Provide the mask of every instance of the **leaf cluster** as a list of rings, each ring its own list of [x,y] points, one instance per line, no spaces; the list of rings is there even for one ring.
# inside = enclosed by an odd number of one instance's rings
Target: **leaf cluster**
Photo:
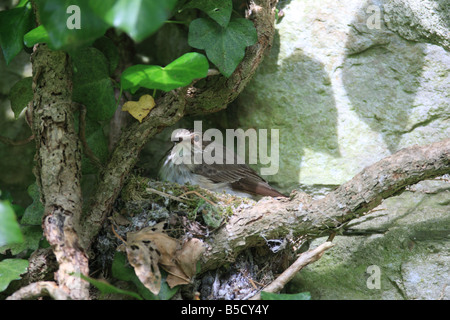
[[[29,0],[22,0],[15,8],[0,12],[0,44],[7,64],[24,48],[28,50],[37,43],[46,43],[51,49],[67,51],[70,55],[73,68],[73,101],[85,107],[87,112],[84,122],[86,143],[100,163],[104,164],[108,158],[109,153],[106,135],[109,129],[108,123],[115,113],[123,91],[129,91],[133,94],[148,94],[147,90],[153,90],[154,99],[157,91],[166,92],[189,85],[192,81],[206,77],[211,64],[215,65],[224,76],[229,77],[234,71],[244,56],[246,47],[257,42],[256,30],[251,21],[243,18],[233,8],[232,0],[209,1],[205,0],[178,1],[174,0],[138,0],[134,1],[114,0],[97,1],[79,0],[36,0],[36,14]],[[136,42],[140,42],[153,34],[165,23],[177,22],[188,24],[188,42],[194,51],[181,56],[165,66],[136,64],[116,74],[120,58],[119,52],[115,42],[104,34],[108,29],[114,28],[119,32],[124,32]],[[12,109],[17,120],[33,98],[33,79],[29,77],[18,81],[12,88],[9,94]],[[186,11],[194,11],[202,17],[189,21],[168,21],[170,17]],[[98,172],[98,165],[84,157],[82,167],[85,174]],[[129,112],[141,122],[148,112]],[[77,18],[81,20],[79,29],[69,27],[72,21]],[[80,124],[77,116],[75,122],[77,128]],[[80,8],[78,13],[73,7]]]
[[[34,183],[28,189],[28,193],[33,199],[33,203],[25,209],[15,204],[9,193],[0,191],[0,292],[4,291],[9,285],[11,281],[21,279],[21,275],[27,272],[28,266],[28,257],[36,250],[41,247],[45,247],[49,244],[42,240],[43,236],[41,226],[41,218],[43,214],[43,208],[39,200],[39,191]]]
[[[205,0],[105,0],[99,1],[77,0],[21,0],[16,7],[0,12],[0,45],[7,65],[23,50],[30,53],[36,44],[46,44],[50,49],[67,51],[73,71],[72,80],[73,84],[72,99],[75,106],[83,106],[86,111],[85,117],[81,108],[74,115],[74,127],[84,135],[86,144],[101,164],[105,164],[110,154],[107,135],[110,121],[114,115],[120,102],[124,100],[124,92],[128,91],[133,100],[123,110],[129,112],[141,122],[154,106],[156,95],[186,86],[199,79],[207,77],[210,68],[217,68],[223,76],[230,77],[244,57],[246,48],[257,41],[256,29],[251,21],[246,19],[234,8],[232,0],[209,1]],[[19,208],[5,192],[0,199],[0,292],[6,289],[11,281],[18,279],[27,271],[29,257],[35,250],[49,245],[43,238],[41,225],[44,209],[40,201],[40,192],[34,183],[27,191],[34,202],[26,208]],[[187,31],[189,44],[192,50],[166,65],[135,64],[125,69],[121,67],[121,56],[117,41],[108,35],[124,33],[136,43],[142,42],[162,27],[165,23],[173,23]],[[17,120],[33,99],[35,92],[33,78],[28,76],[14,84],[9,94],[12,109]],[[223,219],[211,205],[196,201],[193,212],[202,216],[209,227],[217,228]],[[146,298],[157,298],[138,284],[139,278],[124,265],[121,270],[114,261],[117,278],[128,277],[138,287],[140,296]],[[91,160],[83,155],[82,166],[83,177],[89,174],[98,174],[99,168]],[[158,298],[169,298],[175,293],[162,285]],[[169,20],[183,17],[183,11],[196,18],[187,21]],[[81,27],[76,27],[78,18]],[[105,292],[113,289],[106,287]],[[168,276],[163,274],[162,279]]]

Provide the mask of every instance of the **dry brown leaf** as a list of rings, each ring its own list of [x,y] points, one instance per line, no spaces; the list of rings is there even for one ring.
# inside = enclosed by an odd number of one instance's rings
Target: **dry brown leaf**
[[[127,242],[126,250],[129,263],[134,267],[136,275],[139,279],[152,293],[156,295],[159,293],[161,285],[161,274],[158,265],[160,254],[155,245],[150,242],[146,244],[139,242]]]
[[[205,249],[201,240],[195,238],[188,241],[180,248],[179,241],[169,236],[162,232],[164,223],[161,223],[152,227],[148,227],[136,232],[131,232],[127,234],[127,239],[126,250],[129,262],[134,267],[136,274],[142,283],[154,294],[158,294],[161,286],[161,276],[158,263],[169,273],[166,280],[171,289],[176,285],[189,284],[196,271],[196,263]]]
[[[128,233],[127,236],[128,242],[141,242],[145,243],[152,242],[158,250],[160,254],[160,258],[159,263],[166,265],[172,265],[175,263],[173,261],[175,257],[176,251],[178,247],[178,241],[164,233],[154,231],[157,224],[156,226],[143,228],[143,229],[137,232],[133,233]],[[155,230],[159,230],[158,228]]]
[[[177,251],[176,256],[176,265],[169,268],[164,266],[164,268],[169,274],[166,280],[169,286],[172,288],[177,285],[189,284],[192,278],[196,272],[196,265],[198,260],[205,250],[205,248],[202,241],[198,239],[194,238],[186,242],[181,249]]]
[[[183,245],[182,249],[178,251],[176,259],[179,265],[185,274],[190,278],[194,276],[196,272],[196,266],[197,262],[206,249],[203,243],[200,239],[192,238]]]
[[[122,111],[127,111],[135,118],[140,122],[142,122],[143,118],[145,118],[151,110],[155,106],[155,102],[153,97],[149,95],[144,95],[140,97],[139,101],[129,101],[125,103],[122,107]]]
[[[172,288],[178,285],[182,285],[189,284],[191,280],[190,278],[185,275],[181,268],[177,265],[173,265],[171,266],[163,266],[163,268],[167,271],[168,275],[166,279],[166,281],[170,288]]]

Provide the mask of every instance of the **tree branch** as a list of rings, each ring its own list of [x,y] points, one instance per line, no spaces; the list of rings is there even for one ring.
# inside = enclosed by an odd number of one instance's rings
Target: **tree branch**
[[[251,0],[247,17],[253,21],[258,34],[258,43],[246,49],[246,54],[243,60],[232,75],[228,79],[223,76],[214,75],[197,81],[187,87],[167,93],[158,99],[156,106],[144,120],[141,124],[136,122],[124,131],[113,153],[100,178],[100,183],[94,196],[90,209],[83,218],[83,234],[82,241],[85,246],[89,247],[102,226],[130,172],[136,163],[141,150],[152,137],[166,127],[173,125],[184,116],[190,114],[209,113],[218,111],[223,109],[237,97],[254,74],[257,67],[263,59],[265,53],[271,46],[274,33],[275,7],[277,0]]]
[[[64,291],[60,289],[56,283],[48,281],[42,281],[40,282],[33,283],[27,286],[20,289],[6,299],[9,300],[27,300],[34,299],[45,296],[49,296],[56,300],[67,300],[71,297]]]
[[[41,192],[41,201],[44,206],[43,228],[44,234],[51,246],[59,265],[59,269],[55,276],[60,289],[64,291],[73,299],[88,299],[88,283],[70,274],[81,272],[88,275],[88,259],[78,242],[76,228],[81,214],[82,200],[80,181],[81,175],[81,150],[78,138],[73,125],[73,107],[71,99],[72,91],[72,69],[67,54],[61,51],[52,51],[44,44],[40,44],[35,47],[32,57],[34,99],[30,107],[32,116],[32,129],[36,140],[35,173],[37,182]]]
[[[307,194],[293,192],[291,199],[273,198],[264,198],[252,207],[242,209],[230,218],[228,223],[207,240],[208,248],[203,256],[202,272],[215,269],[227,261],[234,261],[238,254],[248,248],[263,245],[266,239],[280,239],[288,236],[315,235],[326,234],[351,220],[359,217],[380,204],[383,200],[396,194],[407,186],[423,180],[433,178],[450,172],[450,139],[429,145],[409,147],[385,158],[360,172],[355,177],[332,192],[322,199],[313,201]]]
[[[27,144],[32,141],[33,141],[34,137],[34,135],[32,135],[24,140],[16,141],[7,137],[1,136],[0,137],[0,142],[1,142],[7,145],[14,146],[21,146]]]

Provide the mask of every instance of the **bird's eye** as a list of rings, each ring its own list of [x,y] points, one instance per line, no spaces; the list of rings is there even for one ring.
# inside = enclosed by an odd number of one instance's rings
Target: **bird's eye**
[[[175,145],[180,142],[180,138],[178,137],[172,137],[171,140],[171,142]]]
[[[197,142],[200,140],[200,136],[199,135],[195,135],[194,137],[194,141]]]

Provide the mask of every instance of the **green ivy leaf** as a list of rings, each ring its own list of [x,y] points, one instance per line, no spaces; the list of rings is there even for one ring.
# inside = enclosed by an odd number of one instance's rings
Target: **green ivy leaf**
[[[203,11],[212,19],[217,22],[220,26],[225,27],[227,26],[230,20],[232,11],[232,0],[218,0],[214,1],[208,0],[192,0],[183,7],[183,9],[195,8],[199,9]]]
[[[121,289],[118,288],[104,281],[95,279],[88,277],[84,276],[83,274],[79,274],[80,277],[84,280],[88,282],[100,290],[101,293],[106,294],[122,294],[130,296],[135,298],[139,300],[143,300],[141,296],[134,292]]]
[[[162,277],[161,288],[158,296],[155,296],[149,289],[144,286],[136,275],[134,269],[128,264],[126,255],[120,252],[116,252],[114,258],[112,266],[112,274],[116,279],[124,281],[131,282],[135,285],[139,293],[144,299],[149,300],[155,300],[159,299],[164,300],[168,300],[178,291],[177,287],[171,289],[165,280],[167,275],[162,271],[161,273]]]
[[[19,259],[6,259],[0,262],[0,292],[4,291],[8,286],[11,281],[21,279],[20,275],[26,272],[29,264],[27,260]]]
[[[9,64],[14,57],[23,49],[23,37],[33,26],[33,16],[30,2],[25,5],[8,10],[0,12],[0,44],[7,64]]]
[[[10,250],[12,255],[16,255],[25,251],[34,251],[39,248],[39,243],[43,236],[43,232],[41,226],[21,226],[20,230],[24,237],[24,241],[20,243],[14,243],[3,246],[0,247],[0,253],[5,254],[6,250]]]
[[[132,1],[126,0],[103,0],[101,1],[91,1],[91,8],[97,15],[110,25],[124,31],[133,39],[138,42],[143,40],[161,27],[170,15],[171,12],[178,0],[136,0]]]
[[[28,77],[20,80],[12,87],[9,94],[9,98],[11,102],[11,108],[14,113],[16,120],[21,113],[27,106],[29,102],[33,100],[32,81],[32,77]]]
[[[23,237],[13,209],[9,201],[0,201],[0,246],[16,243],[23,243]]]
[[[63,49],[72,50],[80,46],[90,45],[93,41],[101,36],[105,33],[109,26],[93,12],[90,6],[90,2],[104,2],[102,1],[76,0],[36,0],[38,11],[41,21],[48,33],[49,41],[49,46],[53,49]],[[66,12],[71,5],[75,5],[79,7],[80,16],[80,29],[69,29],[67,26],[76,15],[72,11]]]
[[[20,222],[23,225],[27,225],[40,226],[42,222],[42,217],[44,212],[44,208],[40,200],[40,194],[39,189],[36,183],[34,183],[28,187],[27,192],[29,196],[33,199],[33,202],[26,208],[23,216]]]
[[[99,121],[111,119],[115,112],[116,104],[113,85],[109,76],[110,69],[108,61],[101,51],[95,48],[90,47],[88,48],[82,48],[75,51],[71,55],[74,64],[73,87],[73,100],[86,106],[87,110],[87,115],[90,119]]]
[[[106,37],[101,37],[94,42],[93,47],[94,47],[102,52],[107,59],[109,63],[109,74],[112,75],[116,69],[119,63],[120,57],[119,58],[119,53],[117,48],[111,39]]]
[[[311,296],[309,292],[305,292],[294,294],[285,294],[271,293],[263,291],[261,291],[261,300],[311,300]]]
[[[257,33],[253,23],[249,20],[241,18],[233,18],[225,29],[210,19],[200,18],[191,22],[189,29],[188,42],[192,47],[199,49],[204,49],[209,59],[218,67],[222,74],[228,77],[232,74],[245,55],[245,48],[257,42]]]
[[[166,92],[190,84],[194,79],[206,77],[208,72],[209,64],[205,56],[199,53],[186,53],[165,67],[163,67],[152,65],[135,65],[125,70],[122,74],[121,78],[122,88],[125,90],[129,90],[133,93],[136,92],[139,87],[144,87],[150,89],[158,89]]]
[[[31,30],[27,33],[24,36],[24,44],[28,47],[33,47],[35,44],[40,43],[49,43],[50,41],[49,36],[44,26],[42,25],[41,25]]]
[[[12,196],[10,192],[8,191],[2,191],[0,188],[0,203],[3,199],[3,201],[9,201],[13,210],[16,216],[17,220],[19,220],[19,218],[23,216],[25,210],[22,206],[15,204]]]
[[[16,7],[17,8],[22,7],[26,5],[31,1],[28,0],[20,0]]]

